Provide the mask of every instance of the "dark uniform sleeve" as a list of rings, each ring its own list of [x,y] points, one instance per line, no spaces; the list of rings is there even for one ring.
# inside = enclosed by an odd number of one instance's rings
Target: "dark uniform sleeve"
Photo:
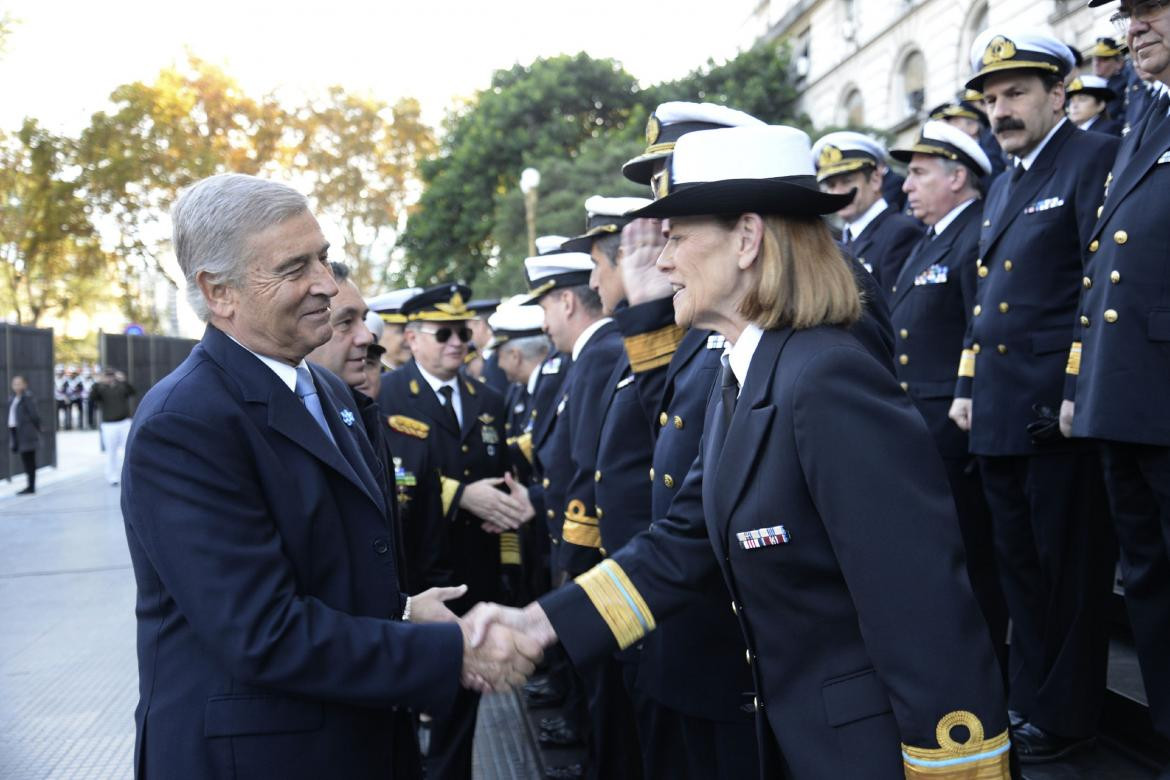
[[[635,380],[640,405],[653,432],[658,428],[653,423],[661,408],[666,385],[667,369],[686,333],[685,329],[676,325],[672,298],[666,297],[626,308],[614,314],[614,320],[622,334],[625,348]]]
[[[565,497],[562,537],[563,542],[557,555],[560,567],[571,575],[585,572],[600,560],[601,536],[595,498],[596,460],[603,412],[598,408],[604,385],[614,368],[610,361],[587,360],[583,358],[569,395],[567,412],[569,428],[570,454],[573,472]]]

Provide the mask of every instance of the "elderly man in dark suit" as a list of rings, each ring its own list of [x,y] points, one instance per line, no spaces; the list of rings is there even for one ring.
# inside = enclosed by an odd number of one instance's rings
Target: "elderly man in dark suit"
[[[21,495],[34,494],[36,479],[36,452],[39,447],[41,423],[35,400],[27,390],[27,382],[23,376],[17,375],[12,378],[11,387],[13,395],[9,400],[8,409],[8,424],[11,450],[20,454],[27,479],[26,488],[17,493]]]
[[[461,683],[483,689],[517,684],[530,671],[537,652],[524,638],[502,632],[491,639],[488,653],[473,648],[434,593],[408,598],[399,588],[386,477],[361,423],[362,404],[334,374],[304,362],[305,355],[330,338],[330,299],[339,291],[328,265],[326,242],[302,195],[283,185],[237,174],[205,178],[183,193],[173,210],[175,252],[188,282],[188,298],[209,327],[189,358],[144,397],[129,439],[121,502],[137,585],[140,700],[136,713],[135,773],[138,777],[383,778],[394,773],[392,717],[396,705],[439,710],[452,702]]]

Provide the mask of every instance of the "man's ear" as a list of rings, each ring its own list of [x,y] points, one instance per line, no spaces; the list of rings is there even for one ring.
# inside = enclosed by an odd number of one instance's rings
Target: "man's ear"
[[[737,256],[737,266],[742,270],[746,270],[753,265],[762,245],[762,239],[765,228],[762,217],[755,213],[746,213],[740,216],[735,226],[733,240],[735,241]]]
[[[231,319],[236,312],[239,300],[238,289],[232,285],[221,281],[216,281],[212,275],[206,271],[198,271],[195,280],[211,313],[219,319]]]

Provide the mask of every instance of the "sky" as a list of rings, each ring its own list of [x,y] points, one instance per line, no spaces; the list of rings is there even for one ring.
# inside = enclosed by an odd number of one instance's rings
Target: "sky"
[[[672,3],[643,0],[597,0],[591,3],[524,0],[379,2],[336,0],[265,2],[214,0],[180,3],[169,0],[0,0],[0,11],[19,20],[0,65],[0,129],[16,129],[24,116],[34,116],[55,132],[77,133],[93,113],[106,107],[109,93],[119,84],[137,80],[152,81],[162,68],[184,62],[188,51],[223,68],[255,96],[272,90],[292,102],[335,84],[391,102],[406,95],[420,99],[427,122],[437,124],[452,101],[487,86],[493,71],[544,56],[585,51],[595,57],[613,57],[645,85],[683,75],[711,58],[727,59],[748,37],[746,22],[757,0],[677,0]]]

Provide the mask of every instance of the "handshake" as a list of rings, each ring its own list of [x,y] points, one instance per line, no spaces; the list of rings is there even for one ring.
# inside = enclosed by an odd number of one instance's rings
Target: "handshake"
[[[535,601],[523,609],[506,607],[491,603],[480,603],[460,619],[442,603],[466,594],[466,585],[452,588],[432,588],[411,599],[410,621],[417,623],[440,622],[456,622],[462,630],[464,647],[461,682],[464,687],[483,693],[504,691],[522,684],[531,676],[545,649],[556,641],[557,635],[543,610]]]

